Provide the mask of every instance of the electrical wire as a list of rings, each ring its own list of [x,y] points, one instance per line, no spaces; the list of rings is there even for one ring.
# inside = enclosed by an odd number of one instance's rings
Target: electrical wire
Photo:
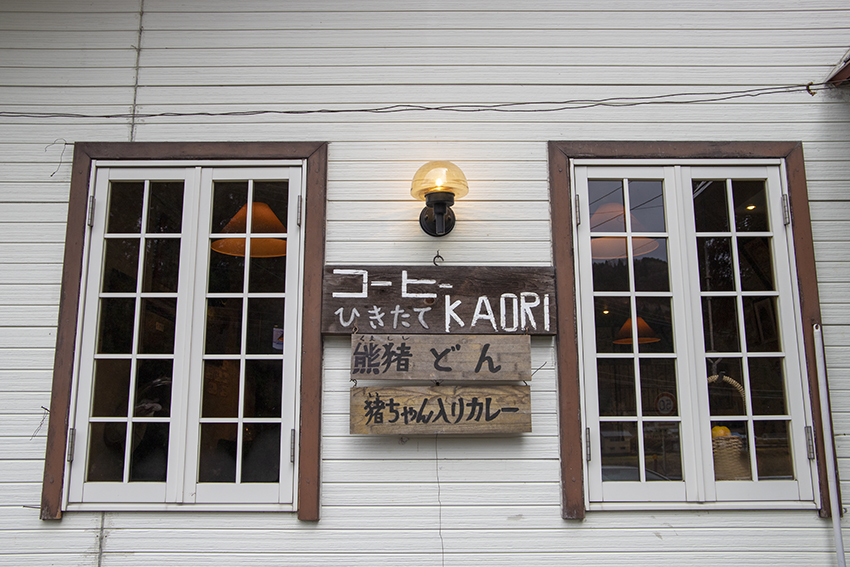
[[[597,99],[577,99],[557,101],[518,102],[488,104],[428,105],[404,104],[357,108],[286,109],[267,109],[213,112],[182,112],[89,114],[85,113],[17,111],[0,111],[0,118],[23,118],[42,119],[57,118],[80,119],[132,119],[188,117],[244,117],[268,115],[356,114],[386,114],[408,112],[443,112],[466,113],[488,112],[507,113],[548,113],[602,107],[630,107],[650,105],[665,105],[702,104],[790,93],[805,92],[813,96],[819,91],[830,87],[828,82],[815,83],[811,82],[807,84],[764,87],[751,89],[709,92],[683,92],[641,97],[612,97]]]

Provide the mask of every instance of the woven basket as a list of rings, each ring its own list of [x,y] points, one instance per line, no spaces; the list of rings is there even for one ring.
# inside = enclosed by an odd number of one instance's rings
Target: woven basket
[[[752,478],[749,463],[746,452],[743,450],[744,442],[743,438],[732,436],[725,437],[716,437],[712,439],[714,460],[715,480],[751,480]]]
[[[712,441],[715,477],[716,480],[753,480],[746,448],[743,438],[735,436],[724,436],[722,437],[714,437]],[[745,395],[743,386],[731,377],[723,374],[710,376],[708,380],[709,385],[719,380],[732,386],[746,403]]]

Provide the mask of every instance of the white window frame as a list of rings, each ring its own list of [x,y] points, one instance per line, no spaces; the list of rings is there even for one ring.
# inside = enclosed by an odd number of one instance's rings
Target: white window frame
[[[580,384],[582,395],[582,427],[588,434],[584,440],[590,459],[583,464],[587,482],[585,505],[589,510],[701,507],[734,508],[751,507],[814,508],[817,487],[815,461],[807,459],[805,427],[812,424],[811,412],[807,403],[809,392],[802,337],[799,298],[795,292],[796,268],[791,225],[783,220],[783,204],[786,197],[784,162],[776,159],[758,160],[667,160],[571,159],[571,190],[578,207],[575,214],[575,268],[576,272]],[[601,457],[600,422],[596,384],[596,357],[587,178],[664,179],[670,265],[674,323],[683,481],[641,482],[601,481]],[[787,414],[792,426],[789,435],[796,480],[734,481],[714,481],[707,388],[693,387],[706,381],[700,292],[685,293],[686,282],[699,282],[690,179],[699,178],[763,179],[767,182],[774,252],[773,257],[778,298],[782,306],[777,310],[783,338],[782,354],[785,359]],[[684,372],[690,372],[695,382],[683,380]],[[742,342],[744,321],[740,321]]]
[[[300,218],[305,186],[306,160],[141,162],[93,160],[89,195],[94,197],[90,228],[86,233],[82,287],[76,341],[70,420],[73,443],[69,448],[69,466],[65,467],[66,489],[62,507],[69,510],[169,509],[192,510],[204,509],[292,511],[297,510],[298,451],[289,444],[298,437],[300,386],[300,339],[303,275],[303,228]],[[276,483],[197,483],[197,453],[201,398],[206,292],[206,273],[209,254],[212,181],[228,179],[287,180],[289,184],[287,231],[287,272],[285,302],[283,403],[281,419],[280,481]],[[104,236],[108,206],[109,182],[119,180],[185,180],[178,293],[176,326],[173,376],[188,376],[187,380],[173,382],[169,440],[167,481],[163,482],[86,482],[88,450],[88,427],[93,399],[93,367],[97,330]]]

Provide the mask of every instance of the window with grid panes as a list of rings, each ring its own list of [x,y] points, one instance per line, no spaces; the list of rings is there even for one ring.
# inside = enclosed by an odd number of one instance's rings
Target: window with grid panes
[[[301,161],[291,165],[246,167],[145,167],[100,162],[94,169],[92,225],[88,248],[75,412],[72,424],[75,436],[68,505],[135,503],[159,504],[268,505],[275,509],[292,509],[295,464],[291,444],[297,415],[299,284],[302,260],[297,203],[302,190]]]
[[[590,503],[687,502],[812,501],[814,471],[807,457],[805,385],[797,326],[790,230],[783,219],[780,163],[664,165],[597,165],[576,160],[574,180],[579,203],[576,241],[587,436],[590,458],[587,464]]]

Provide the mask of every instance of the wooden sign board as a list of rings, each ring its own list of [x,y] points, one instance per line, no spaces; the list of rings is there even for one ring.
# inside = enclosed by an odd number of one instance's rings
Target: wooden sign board
[[[539,267],[385,266],[325,266],[323,284],[322,332],[332,334],[368,333],[372,332],[394,334],[533,334],[556,335],[555,277],[553,268]]]
[[[450,381],[470,381],[531,380],[530,335],[399,335],[353,334],[351,340],[351,378],[355,380],[427,380],[439,382]]]
[[[468,434],[523,433],[531,432],[531,417],[530,386],[522,385],[494,386],[420,386],[398,387],[356,387],[351,389],[350,402],[350,434]]]

